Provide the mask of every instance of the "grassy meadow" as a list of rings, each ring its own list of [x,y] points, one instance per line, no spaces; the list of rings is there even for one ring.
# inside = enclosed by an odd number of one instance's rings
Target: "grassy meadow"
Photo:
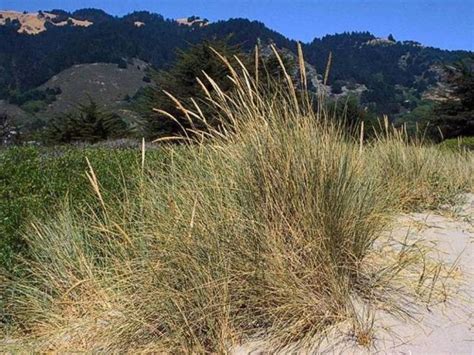
[[[436,302],[433,285],[441,273],[437,264],[429,264],[414,245],[391,251],[392,259],[377,253],[374,244],[390,228],[394,216],[401,212],[432,208],[455,202],[460,193],[473,191],[474,156],[469,151],[444,149],[409,139],[402,132],[383,124],[376,137],[368,142],[346,131],[341,124],[332,120],[322,104],[315,110],[305,90],[295,90],[288,75],[288,82],[270,93],[245,68],[231,69],[234,91],[225,95],[210,77],[215,94],[208,93],[207,102],[213,107],[222,124],[204,131],[186,130],[179,145],[164,143],[159,149],[113,150],[93,148],[42,151],[36,148],[17,148],[0,152],[2,167],[1,178],[2,216],[0,227],[5,264],[0,294],[3,305],[2,330],[14,349],[115,352],[227,353],[238,343],[257,338],[266,339],[269,349],[314,349],[330,328],[343,322],[351,322],[357,342],[367,346],[364,336],[370,326],[356,316],[355,299],[368,304],[382,304],[393,312],[403,313],[403,304],[397,304],[398,293],[410,294],[418,302]],[[206,125],[207,119],[198,105],[181,109],[191,121]],[[21,244],[21,254],[13,259],[8,249],[13,238]]]

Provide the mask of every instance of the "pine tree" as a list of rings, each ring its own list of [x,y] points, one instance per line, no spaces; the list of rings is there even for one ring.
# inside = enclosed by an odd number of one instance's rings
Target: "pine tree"
[[[117,114],[104,111],[91,98],[88,104],[79,105],[76,112],[68,113],[59,116],[53,119],[48,123],[47,132],[47,141],[50,143],[70,143],[76,141],[94,143],[103,140],[125,136],[127,132],[127,124]]]
[[[236,56],[246,63],[246,57],[237,46],[230,46],[226,41],[206,41],[190,47],[186,50],[178,52],[177,61],[169,70],[165,71],[154,72],[150,75],[154,85],[144,90],[140,111],[146,116],[145,135],[149,137],[157,137],[174,135],[183,133],[181,127],[190,128],[189,120],[164,91],[171,94],[186,106],[192,105],[191,99],[196,100],[200,105],[210,125],[218,124],[217,120],[211,120],[215,116],[207,105],[203,91],[197,80],[198,77],[209,92],[213,93],[214,89],[205,76],[205,73],[214,80],[224,92],[229,91],[232,85],[229,79],[230,71],[215,52],[216,51],[230,60],[234,67],[239,67],[234,56]],[[174,116],[179,123],[171,119],[166,115],[158,113],[156,109],[162,110]],[[204,125],[197,121],[192,124],[199,129],[204,129]]]

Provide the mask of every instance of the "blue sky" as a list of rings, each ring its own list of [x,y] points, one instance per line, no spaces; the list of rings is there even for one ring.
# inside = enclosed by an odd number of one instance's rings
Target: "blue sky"
[[[427,45],[448,49],[463,49],[474,50],[474,0],[292,0],[139,0],[0,0],[0,9],[8,9],[32,11],[58,8],[70,11],[80,8],[89,7],[101,8],[114,15],[122,15],[137,10],[146,10],[159,13],[168,18],[175,18],[196,15],[207,18],[213,21],[235,17],[242,17],[262,21],[269,27],[291,38],[306,41],[328,34],[357,30],[367,30],[379,36],[388,36],[391,32],[397,40],[415,40]]]

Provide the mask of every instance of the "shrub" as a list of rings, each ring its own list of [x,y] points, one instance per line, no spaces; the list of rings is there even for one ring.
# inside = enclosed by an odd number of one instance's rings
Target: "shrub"
[[[12,130],[14,130],[13,126],[12,125],[10,116],[3,112],[4,113],[0,113],[0,146],[9,142]]]
[[[28,113],[33,114],[37,113],[47,108],[47,103],[43,101],[37,100],[33,100],[35,101],[28,101],[20,107],[24,110],[24,111]]]
[[[127,69],[128,65],[126,60],[122,59],[121,58],[118,62],[118,68],[121,69]]]

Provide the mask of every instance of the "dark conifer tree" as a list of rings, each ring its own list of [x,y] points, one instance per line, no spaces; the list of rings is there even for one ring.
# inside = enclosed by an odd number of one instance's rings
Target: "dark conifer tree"
[[[235,68],[239,67],[234,56],[240,57],[244,62],[247,60],[245,55],[240,51],[238,47],[229,45],[226,41],[205,41],[199,44],[191,46],[188,50],[178,52],[176,63],[167,70],[152,72],[151,77],[154,85],[144,90],[144,96],[142,112],[146,115],[145,135],[149,137],[167,136],[184,133],[181,127],[191,128],[190,122],[172,99],[166,93],[170,93],[186,107],[190,107],[192,103],[191,98],[197,101],[204,112],[209,124],[214,125],[218,123],[211,118],[216,116],[210,112],[211,108],[207,106],[204,93],[197,79],[199,78],[209,92],[215,91],[211,84],[206,78],[206,74],[214,80],[225,93],[230,89],[232,85],[228,77],[231,72],[215,51],[228,58]],[[178,122],[171,119],[166,115],[157,112],[156,109],[164,111],[174,116]],[[197,120],[192,124],[198,129],[204,129],[203,123]]]
[[[55,144],[60,143],[83,142],[95,143],[102,140],[121,137],[125,136],[127,132],[127,124],[117,114],[104,111],[99,107],[97,103],[90,99],[90,102],[79,106],[76,112],[68,113],[59,116],[49,121],[47,128],[47,142]]]
[[[469,60],[461,61],[449,66],[445,66],[446,80],[449,89],[444,101],[435,107],[434,112],[434,117],[430,122],[432,133],[435,137],[444,138],[453,138],[461,136],[474,136],[474,57]]]

